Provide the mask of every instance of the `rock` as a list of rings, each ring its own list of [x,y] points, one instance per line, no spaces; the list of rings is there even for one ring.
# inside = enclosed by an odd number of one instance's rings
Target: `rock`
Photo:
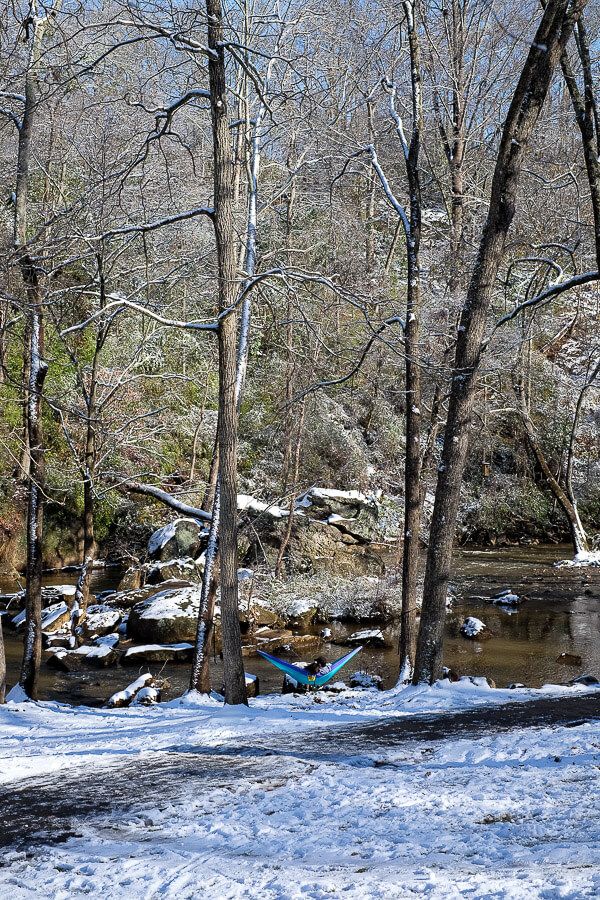
[[[250,609],[248,618],[257,626],[274,626],[282,624],[280,618],[275,611],[259,603],[254,603]]]
[[[121,661],[123,665],[136,665],[142,662],[146,663],[165,662],[187,662],[191,660],[193,653],[193,644],[185,642],[173,644],[151,644],[131,647],[127,649],[123,656]]]
[[[105,635],[115,631],[122,619],[124,614],[123,610],[103,604],[94,604],[88,606],[85,618],[79,626],[77,630],[86,638]]]
[[[263,627],[256,630],[251,639],[252,644],[245,644],[242,648],[242,652],[243,656],[250,657],[257,655],[257,650],[263,650],[269,653],[281,652],[282,648],[289,646],[293,638],[293,634],[290,630],[282,629],[272,629],[267,627]]]
[[[42,632],[42,647],[45,649],[54,649],[58,648],[73,649],[73,636],[69,629],[68,631],[60,631],[55,633],[51,632]]]
[[[344,491],[313,487],[298,500],[297,506],[310,518],[324,521],[343,533],[363,542],[380,541],[385,539],[378,524],[380,505],[376,496],[372,494],[368,495],[358,491]]]
[[[48,652],[47,661],[48,666],[68,672],[80,671],[85,668],[106,668],[116,664],[120,655],[118,651],[107,645],[84,645],[76,649],[63,649],[59,648]]]
[[[286,612],[286,627],[296,629],[302,629],[307,628],[313,624],[317,615],[318,609],[312,602],[304,598],[300,598],[288,605]]]
[[[481,640],[488,636],[486,633],[487,627],[483,622],[475,617],[467,617],[464,621],[460,628],[460,634],[467,639],[477,640]]]
[[[42,610],[41,619],[42,632],[55,632],[65,624],[70,621],[70,612],[66,602],[60,601],[49,606]],[[26,618],[26,613],[24,609],[10,621],[16,630],[21,630],[25,628]]]
[[[508,590],[503,591],[491,600],[494,605],[504,605],[513,607],[525,602],[526,598],[513,593],[509,588]]]
[[[330,525],[325,521],[314,520],[302,515],[295,515],[290,540],[285,557],[286,573],[315,573],[326,572],[338,575],[380,575],[385,569],[385,557],[390,548],[364,541],[351,540],[348,544],[348,536],[341,530]],[[280,519],[261,519],[253,525],[255,537],[249,539],[247,545],[240,550],[244,562],[253,562],[257,554],[266,556],[267,565],[274,568],[286,527],[285,521]]]
[[[151,686],[141,687],[129,705],[134,705],[150,706],[160,702],[161,697],[161,693],[159,689]]]
[[[190,518],[179,518],[160,528],[151,535],[147,547],[148,556],[151,561],[159,561],[163,562],[184,557],[198,559],[209,530],[197,520]]]
[[[117,632],[115,632],[110,634],[97,637],[93,642],[95,646],[102,646],[115,647],[119,644],[120,640],[120,634]]]
[[[144,587],[134,590],[115,593],[104,599],[103,604],[123,610],[129,610],[134,606],[168,589],[181,589],[195,587],[190,581],[186,580],[175,579],[156,585],[145,585]]]
[[[273,652],[282,654],[283,655],[292,651],[295,653],[300,652],[307,648],[312,648],[316,649],[321,645],[322,641],[318,635],[310,634],[293,635],[283,643],[279,645],[275,644],[272,648]]]
[[[142,689],[151,685],[154,677],[149,673],[142,675],[135,681],[122,691],[113,694],[107,702],[106,706],[109,708],[118,708],[128,706]]]
[[[577,685],[592,686],[600,684],[600,680],[594,676],[588,674],[572,679],[569,683],[569,685]]]
[[[121,578],[118,585],[118,592],[136,590],[142,586],[142,572],[139,565],[128,568]]]
[[[245,680],[247,696],[249,698],[251,698],[259,696],[259,690],[260,686],[258,677],[249,673],[245,673]]]
[[[184,557],[185,558],[172,559],[162,562],[157,562],[150,565],[147,570],[146,579],[146,584],[152,585],[159,584],[172,580],[186,580],[195,583],[201,583],[204,565],[190,557]]]
[[[301,684],[292,677],[286,673],[284,676],[282,686],[282,694],[297,693],[307,693],[308,689],[308,685]],[[303,670],[309,664],[305,662],[295,662],[294,664]]]
[[[556,662],[560,664],[571,666],[580,666],[582,663],[582,658],[580,655],[567,652],[563,652],[557,657]]]
[[[354,688],[382,690],[382,678],[376,675],[372,675],[362,671],[351,673],[349,685]]]
[[[136,640],[150,643],[171,644],[195,640],[199,605],[199,590],[195,585],[175,588],[167,588],[136,604],[131,610],[128,622],[128,635]]]
[[[361,644],[369,646],[383,647],[388,646],[381,629],[366,629],[354,633],[344,639],[341,643],[347,646],[356,646]]]
[[[262,645],[260,644],[272,643],[277,641],[284,642],[293,638],[293,632],[288,629],[277,629],[264,626],[254,631],[254,639],[257,644]]]
[[[458,682],[460,678],[459,674],[454,670],[447,667],[443,667],[442,674],[443,672],[443,678],[448,680],[453,683]]]

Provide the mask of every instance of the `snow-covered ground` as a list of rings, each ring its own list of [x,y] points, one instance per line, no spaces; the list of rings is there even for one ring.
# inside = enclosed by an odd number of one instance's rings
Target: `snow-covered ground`
[[[76,822],[75,835],[62,844],[6,851],[0,871],[0,896],[70,898],[91,895],[107,898],[194,897],[225,898],[407,898],[412,897],[579,898],[600,896],[600,823],[598,815],[600,776],[600,722],[588,721],[571,727],[531,728],[473,737],[424,740],[346,750],[335,726],[445,713],[498,703],[564,694],[565,698],[583,693],[583,688],[502,691],[465,681],[389,692],[348,691],[332,696],[258,698],[249,710],[227,709],[217,702],[191,697],[154,707],[119,710],[76,709],[56,704],[10,704],[0,710],[0,774],[4,790],[45,774],[59,792],[58,772],[71,777],[106,771],[115,779],[124,778],[167,750],[214,749],[232,754],[232,764],[198,786],[192,776],[176,778],[156,796],[139,796],[133,806]],[[253,747],[253,742],[277,748],[275,756],[256,756],[250,766],[236,772],[234,761],[238,746]],[[314,753],[315,726],[331,726],[330,754]],[[203,767],[202,758],[190,756],[189,770]]]

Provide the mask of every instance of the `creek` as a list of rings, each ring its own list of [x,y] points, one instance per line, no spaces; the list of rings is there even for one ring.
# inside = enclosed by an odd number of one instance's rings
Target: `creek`
[[[489,676],[500,688],[517,681],[534,688],[547,683],[564,683],[582,674],[600,675],[600,568],[556,568],[553,563],[570,555],[570,548],[553,545],[490,550],[460,550],[456,552],[452,584],[457,599],[447,615],[444,660],[447,666],[459,674]],[[57,672],[42,664],[40,698],[77,704],[102,705],[112,693],[135,679],[139,673],[136,667],[121,667],[72,673]],[[382,677],[384,687],[392,687],[397,676],[397,626],[384,629],[386,648],[366,647],[341,674],[345,681],[354,670],[360,669]],[[168,681],[163,700],[179,695],[188,687],[189,665],[145,664],[139,670],[159,674]],[[326,643],[318,652],[332,661],[347,652],[342,643],[352,632],[364,629],[365,625],[331,622],[331,643]],[[246,669],[260,678],[261,693],[280,691],[282,675],[258,657],[245,659]],[[17,681],[22,649],[21,637],[4,628],[9,686]],[[460,626],[466,616],[474,616],[484,621],[491,635],[484,641],[468,640],[460,636]],[[490,600],[506,587],[529,598],[516,609],[494,606]],[[105,569],[93,572],[92,591],[97,592],[114,587],[120,575],[115,570]],[[45,584],[73,583],[76,574],[57,571],[46,576]],[[22,586],[5,578],[0,581],[0,592],[16,591]],[[221,683],[221,661],[215,657],[213,664],[215,687]],[[558,660],[563,653],[571,655],[570,665]],[[313,629],[317,634],[322,625]]]

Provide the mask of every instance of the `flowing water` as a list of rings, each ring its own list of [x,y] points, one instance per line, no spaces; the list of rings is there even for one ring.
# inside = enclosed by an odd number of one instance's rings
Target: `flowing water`
[[[546,683],[563,683],[584,673],[600,676],[600,569],[556,569],[555,561],[569,556],[569,547],[537,547],[496,550],[461,550],[456,553],[453,581],[457,600],[446,618],[445,664],[460,674],[489,676],[500,687],[518,681],[534,688]],[[41,697],[74,703],[101,704],[114,692],[137,677],[137,668],[117,668],[73,673],[59,673],[42,666]],[[397,629],[392,627],[383,631],[388,646],[381,648],[366,647],[344,671],[345,678],[357,668],[382,676],[384,688],[391,686],[398,676]],[[139,669],[161,675],[169,681],[162,696],[167,699],[186,690],[189,666],[153,664]],[[342,643],[351,632],[366,626],[331,623],[331,641],[318,649],[319,654],[333,660],[347,652]],[[259,658],[246,659],[246,669],[259,676],[262,692],[278,691],[281,686],[281,674]],[[5,628],[9,686],[17,680],[21,654],[21,640]],[[475,616],[485,622],[490,634],[488,640],[472,641],[459,636],[460,625],[466,616]],[[515,610],[491,605],[490,599],[507,587],[529,599]],[[92,590],[100,591],[114,586],[119,576],[108,569],[94,572]],[[45,583],[56,584],[75,581],[64,572],[48,575]],[[214,659],[214,685],[220,685],[221,662]],[[7,592],[18,587],[14,582],[0,582],[0,591]],[[570,665],[558,660],[562,654],[570,654]]]

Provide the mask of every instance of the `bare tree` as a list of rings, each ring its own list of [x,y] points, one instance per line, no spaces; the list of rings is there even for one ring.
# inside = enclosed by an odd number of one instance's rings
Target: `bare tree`
[[[475,395],[477,370],[481,359],[486,317],[503,254],[507,234],[515,213],[517,189],[528,141],[541,111],[555,69],[566,47],[574,26],[585,5],[584,0],[571,3],[566,0],[548,1],[514,93],[503,129],[495,167],[488,214],[461,317],[452,377],[448,414],[435,500],[426,568],[423,602],[414,679],[415,683],[433,681],[441,675],[446,598],[452,558],[452,549]]]

